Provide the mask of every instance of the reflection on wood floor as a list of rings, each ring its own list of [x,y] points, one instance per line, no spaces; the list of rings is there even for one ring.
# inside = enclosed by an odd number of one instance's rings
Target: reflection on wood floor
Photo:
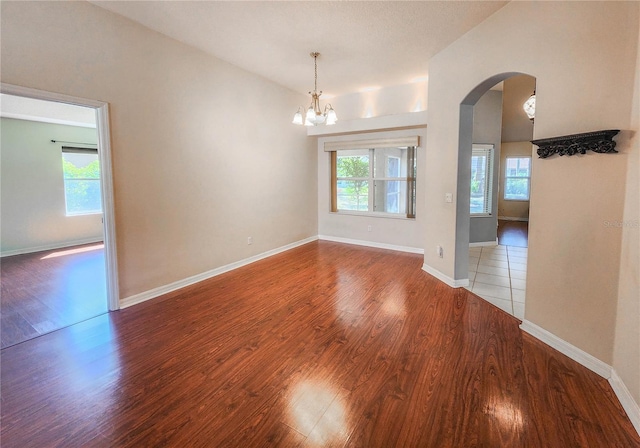
[[[105,265],[104,260],[104,245],[100,243],[65,248],[2,258],[0,264],[2,283],[0,307],[0,331],[2,348],[18,343],[107,312]]]
[[[2,448],[32,446],[192,446],[243,447],[266,446],[439,447],[499,447],[640,446],[640,440],[606,380],[520,331],[517,320],[466,290],[450,288],[421,270],[423,256],[328,242],[313,242],[148,302],[84,322],[2,350]]]

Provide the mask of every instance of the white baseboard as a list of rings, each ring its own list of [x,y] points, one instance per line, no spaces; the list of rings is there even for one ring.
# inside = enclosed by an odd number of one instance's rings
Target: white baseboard
[[[422,270],[435,277],[449,286],[454,288],[465,287],[469,286],[469,279],[460,279],[456,280],[446,275],[434,268],[423,263]]]
[[[469,243],[469,247],[478,247],[493,246],[497,246],[498,244],[498,240],[497,237],[495,241],[479,242]]]
[[[358,240],[347,238],[338,237],[323,235],[318,235],[318,239],[323,240],[342,243],[378,248],[413,253],[424,254],[424,249],[406,246],[402,246],[375,242],[363,240]]]
[[[640,434],[640,406],[636,402],[626,386],[613,368],[612,370],[612,374],[608,381],[622,405],[638,434]]]
[[[546,330],[527,320],[523,320],[519,328],[535,337],[543,342],[606,379],[610,379],[611,375],[612,367],[580,349],[567,342]]]
[[[277,254],[311,242],[317,240],[318,236],[313,236],[254,256],[226,265],[165,285],[125,298],[120,301],[120,308],[123,309],[146,301],[191,285],[227,272],[234,270],[252,263]]]
[[[512,217],[502,216],[498,216],[498,219],[501,220],[511,221],[528,222],[529,220],[528,218]]]
[[[529,321],[523,320],[520,328],[534,337],[562,353],[587,368],[604,378],[607,379],[637,432],[640,436],[640,406],[636,402],[626,386],[613,367],[596,358],[544,329]]]
[[[4,257],[46,251],[65,248],[75,246],[94,243],[103,242],[103,237],[93,238],[85,239],[70,241],[59,243],[55,243],[39,246],[27,248],[13,250],[9,250],[0,252],[0,257]]]

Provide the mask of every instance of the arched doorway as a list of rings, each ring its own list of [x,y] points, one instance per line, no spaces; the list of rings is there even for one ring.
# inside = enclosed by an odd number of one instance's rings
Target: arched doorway
[[[522,105],[535,89],[535,78],[522,73],[505,73],[488,79],[469,92],[460,105],[460,115],[457,190],[456,249],[456,278],[469,278],[469,289],[486,300],[520,319],[524,318],[527,254],[526,233],[528,217],[532,150],[533,124],[524,112]],[[525,244],[515,244],[522,247],[506,246],[506,242],[514,245],[514,240],[500,242],[498,236],[498,222],[503,226],[524,228]],[[522,169],[515,172],[523,178],[513,179],[507,167],[520,164]],[[520,195],[513,195],[514,186],[525,187]],[[516,223],[503,219],[523,221]]]

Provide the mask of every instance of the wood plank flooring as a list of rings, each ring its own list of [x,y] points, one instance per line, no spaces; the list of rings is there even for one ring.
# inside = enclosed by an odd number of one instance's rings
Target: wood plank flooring
[[[511,221],[503,220],[498,220],[498,244],[505,246],[528,247],[528,222]]]
[[[450,288],[421,270],[423,256],[328,242],[313,242],[148,302],[77,324],[1,351],[2,448],[55,446],[112,447],[318,447],[639,447],[640,440],[606,380],[518,330],[519,321],[463,289]]]
[[[0,260],[1,289],[0,294],[0,346],[4,348],[101,314],[107,311],[105,265],[103,243],[64,248],[41,252],[5,257]]]

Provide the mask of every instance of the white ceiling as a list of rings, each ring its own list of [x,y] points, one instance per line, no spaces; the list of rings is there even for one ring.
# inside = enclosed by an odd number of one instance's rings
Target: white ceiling
[[[313,88],[313,60],[308,53],[318,50],[318,87],[327,97],[354,92],[373,86],[381,87],[404,84],[427,76],[429,59],[506,4],[505,1],[208,1],[95,1],[96,5],[126,17],[163,34],[197,48],[228,62],[304,94]]]

